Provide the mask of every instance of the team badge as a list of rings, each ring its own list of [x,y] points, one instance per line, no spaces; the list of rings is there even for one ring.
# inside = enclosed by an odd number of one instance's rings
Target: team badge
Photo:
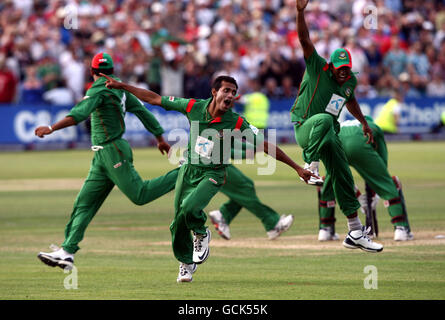
[[[349,87],[345,89],[345,92],[346,96],[350,97],[349,96],[351,95],[352,91]]]
[[[341,53],[340,51],[339,58],[339,59],[343,60],[347,59],[346,52],[342,51]]]
[[[175,99],[175,97],[173,96],[169,96],[169,101],[172,101],[172,103]]]

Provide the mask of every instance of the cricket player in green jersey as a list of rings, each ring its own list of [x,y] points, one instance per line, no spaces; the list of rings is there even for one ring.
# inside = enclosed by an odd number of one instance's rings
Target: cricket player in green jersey
[[[107,53],[99,53],[92,59],[91,71],[94,81],[83,100],[73,107],[67,116],[51,126],[41,126],[35,129],[35,134],[41,138],[63,128],[75,125],[87,119],[91,114],[91,139],[94,155],[88,175],[75,201],[73,211],[65,230],[65,240],[60,248],[51,253],[40,252],[38,256],[41,261],[50,266],[66,267],[71,268],[74,261],[74,255],[79,249],[78,243],[82,240],[87,227],[115,185],[134,203],[138,205],[143,205],[156,199],[174,189],[178,169],[173,170],[164,175],[151,180],[143,180],[134,168],[132,151],[128,142],[122,138],[125,131],[124,115],[127,111],[136,115],[148,131],[156,137],[159,149],[163,154],[168,152],[171,146],[162,138],[163,129],[150,111],[133,95],[123,90],[110,89],[105,86],[106,79],[98,73],[107,73],[110,77],[117,79],[113,74],[113,60]]]
[[[347,218],[349,231],[343,243],[346,248],[354,249],[359,248],[368,252],[379,252],[383,250],[383,245],[374,242],[368,237],[366,228],[362,225],[357,213],[360,205],[355,196],[353,178],[341,143],[338,137],[340,126],[337,120],[344,104],[352,115],[362,123],[363,134],[368,137],[368,142],[373,143],[372,131],[369,127],[354,96],[354,90],[357,83],[355,76],[351,73],[352,61],[349,51],[343,48],[337,49],[332,53],[330,63],[318,55],[310,38],[304,15],[308,0],[296,0],[297,14],[297,24],[299,40],[303,50],[306,68],[300,87],[298,96],[291,110],[291,119],[294,124],[295,137],[298,144],[303,150],[304,161],[309,164],[308,169],[314,172],[313,162],[322,161],[327,171],[331,176],[334,193],[341,210]]]
[[[152,91],[134,87],[109,77],[106,85],[111,88],[117,88],[127,90],[140,99],[152,105],[160,106],[167,110],[172,110],[180,112],[186,116],[191,124],[190,133],[188,141],[187,162],[181,166],[175,188],[175,217],[170,226],[173,252],[180,264],[177,282],[192,282],[192,274],[197,270],[197,264],[203,263],[209,256],[209,243],[211,235],[210,231],[205,225],[207,217],[203,210],[215,195],[225,183],[227,173],[226,169],[230,162],[231,150],[235,139],[246,137],[248,142],[291,167],[306,181],[310,178],[313,174],[299,166],[280,149],[264,140],[258,129],[249,124],[245,119],[232,111],[238,88],[236,80],[228,76],[219,76],[213,81],[210,99],[189,99],[173,97],[161,96]]]
[[[384,133],[381,128],[374,123],[371,117],[365,116],[369,125],[373,132],[374,144],[368,144],[363,134],[361,122],[354,120],[342,122],[339,137],[344,149],[348,163],[356,170],[374,192],[380,197],[385,200],[385,204],[394,226],[394,240],[401,241],[412,240],[413,237],[408,220],[404,198],[401,189],[400,180],[395,176],[392,178],[387,169],[388,161],[388,155],[386,143],[384,139]],[[332,176],[328,171],[323,187],[320,199],[320,224],[319,241],[335,240],[335,196],[333,191]],[[357,190],[356,195],[361,205],[363,212],[367,208],[367,204],[364,193],[363,195]],[[374,196],[373,206],[376,207],[378,198]]]

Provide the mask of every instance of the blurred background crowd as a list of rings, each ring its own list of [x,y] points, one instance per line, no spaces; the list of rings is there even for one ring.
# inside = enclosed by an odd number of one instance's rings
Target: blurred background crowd
[[[112,55],[115,65],[115,74],[124,80],[139,86],[149,88],[163,95],[205,98],[209,97],[211,78],[223,73],[232,75],[237,79],[242,93],[261,90],[271,99],[295,98],[305,67],[301,48],[298,42],[295,20],[296,15],[295,0],[175,0],[0,0],[0,103],[30,103],[73,104],[81,99],[92,80],[89,73],[90,60],[97,52],[105,51]],[[445,1],[419,0],[312,0],[307,8],[306,17],[312,39],[319,54],[327,59],[332,51],[341,46],[348,48],[352,54],[353,68],[359,81],[356,91],[357,98],[371,98],[390,95],[393,90],[402,89],[406,97],[436,96],[445,98]]]

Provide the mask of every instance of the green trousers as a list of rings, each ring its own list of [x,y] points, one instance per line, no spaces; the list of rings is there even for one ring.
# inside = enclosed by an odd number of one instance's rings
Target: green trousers
[[[233,164],[226,167],[226,182],[222,187],[220,191],[230,199],[219,208],[227,224],[229,224],[238,214],[243,207],[245,208],[255,215],[262,223],[266,231],[272,230],[278,222],[280,217],[278,213],[271,208],[263,204],[257,197],[253,181],[245,175],[237,168]]]
[[[308,163],[321,160],[323,163],[327,172],[331,177],[333,192],[341,210],[346,217],[356,213],[361,206],[355,196],[354,187],[354,182],[342,144],[334,128],[334,123],[335,119],[329,114],[317,114],[307,119],[303,124],[294,126],[296,141],[303,150],[303,157],[305,162]]]
[[[371,144],[366,143],[362,136],[342,140],[346,156],[349,163],[360,175],[373,191],[389,204],[387,208],[392,222],[395,226],[402,226],[409,227],[408,220],[403,208],[404,204],[404,199],[400,197],[397,187],[387,169],[387,166],[384,160],[374,149]],[[334,215],[335,205],[320,206],[320,228],[331,226],[335,221]],[[321,201],[327,204],[332,203],[335,198],[332,183],[332,176],[328,173],[322,190]]]
[[[178,168],[171,171],[164,175],[151,180],[142,180],[133,165],[133,160],[132,151],[127,141],[123,139],[118,139],[103,145],[103,149],[97,151],[94,155],[88,175],[75,201],[71,217],[65,229],[65,240],[61,246],[68,252],[74,254],[79,248],[78,244],[83,238],[86,229],[100,207],[115,185],[136,205],[143,205],[156,199],[174,189],[178,171]]]
[[[206,224],[207,216],[203,210],[217,193],[225,182],[226,172],[226,168],[216,169],[199,167],[191,164],[183,164],[180,168],[175,188],[175,198],[174,202],[175,210],[175,215],[170,227],[172,238],[172,246],[173,252],[177,260],[184,263],[189,264],[193,263],[193,240],[191,231],[201,234],[206,234]]]

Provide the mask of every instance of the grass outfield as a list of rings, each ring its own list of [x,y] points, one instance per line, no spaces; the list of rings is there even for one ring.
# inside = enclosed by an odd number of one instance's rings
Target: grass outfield
[[[65,274],[61,269],[49,268],[36,258],[38,251],[47,251],[49,243],[60,244],[63,240],[63,230],[71,212],[74,199],[90,164],[93,152],[84,150],[44,152],[0,153],[0,283],[0,300],[21,299],[158,299],[166,300],[237,299],[251,300],[354,299],[445,299],[445,239],[436,239],[437,235],[445,235],[444,197],[445,193],[445,142],[389,143],[389,156],[390,172],[401,178],[415,240],[399,244],[392,240],[393,232],[389,217],[381,201],[378,206],[378,216],[381,235],[379,239],[385,246],[383,253],[375,254],[342,248],[341,241],[322,243],[317,242],[318,226],[317,201],[315,189],[302,183],[291,169],[279,163],[275,175],[256,176],[257,166],[244,164],[238,166],[255,181],[260,199],[280,213],[293,213],[296,219],[290,230],[274,241],[268,241],[262,224],[251,214],[244,209],[231,225],[232,241],[223,240],[213,231],[210,259],[198,268],[192,283],[177,285],[178,262],[173,258],[168,227],[173,217],[173,192],[143,207],[134,206],[119,190],[114,189],[86,231],[86,236],[76,257],[78,290],[65,290],[64,280],[72,274]],[[174,167],[155,149],[134,149],[135,166],[143,178],[155,177]],[[378,289],[364,289],[364,268],[369,265],[377,267]],[[337,208],[337,230],[342,240],[346,233],[346,220]],[[301,164],[301,154],[297,146],[284,146],[285,151]],[[224,195],[218,193],[207,209],[215,209],[227,199]],[[363,188],[363,181],[354,173],[357,184]]]

